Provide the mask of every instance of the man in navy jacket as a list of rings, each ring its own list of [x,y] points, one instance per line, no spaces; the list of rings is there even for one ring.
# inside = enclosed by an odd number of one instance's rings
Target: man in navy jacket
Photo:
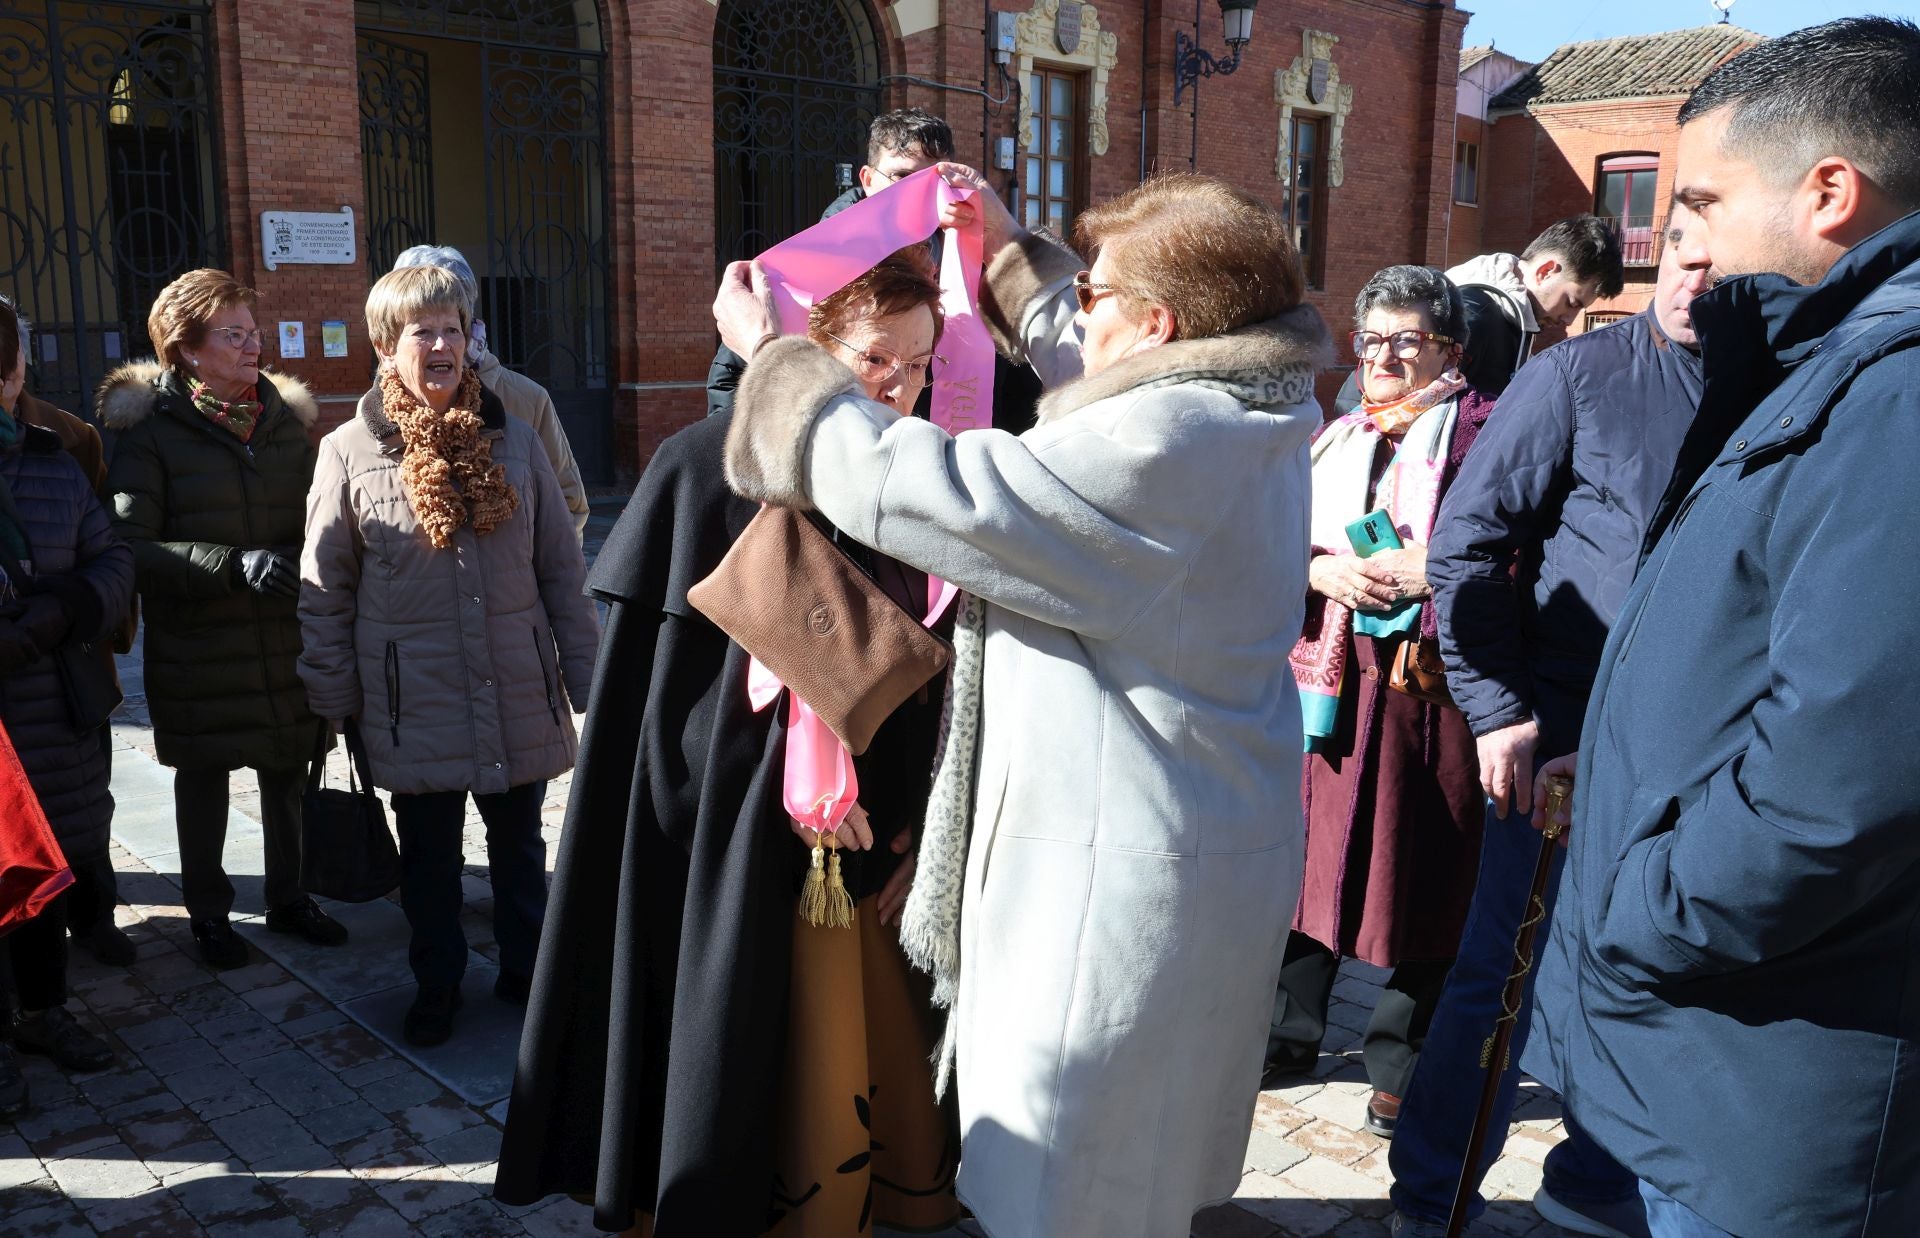
[[[1525,365],[1500,402],[1449,493],[1428,549],[1427,576],[1433,588],[1450,689],[1476,736],[1482,782],[1490,802],[1476,886],[1460,948],[1430,1026],[1392,1146],[1393,1197],[1405,1234],[1443,1233],[1481,1091],[1481,1074],[1468,1068],[1501,1011],[1501,999],[1540,843],[1528,820],[1536,760],[1573,752],[1608,630],[1623,601],[1701,396],[1701,368],[1688,308],[1711,281],[1706,271],[1684,269],[1671,242],[1663,251],[1652,304],[1640,315],[1553,346]],[[1644,1233],[1637,1181],[1568,1120],[1568,1138],[1548,1155],[1536,1206],[1546,1218],[1581,1233],[1580,1222],[1630,1236]],[[1501,1151],[1520,1073],[1508,1068],[1478,1172],[1482,1176]],[[1530,990],[1524,992],[1511,1053],[1517,1063],[1527,1038]],[[1555,888],[1550,885],[1543,912],[1552,915]]]
[[[1920,27],[1888,18],[1850,18],[1790,34],[1740,54],[1711,73],[1681,110],[1674,213],[1681,264],[1729,277],[1691,306],[1707,378],[1698,423],[1733,428],[1675,504],[1610,633],[1583,733],[1569,858],[1539,982],[1534,1042],[1586,1131],[1639,1178],[1653,1234],[1860,1238],[1920,1235],[1920,659],[1913,656],[1920,567],[1901,547],[1920,525],[1914,446],[1920,425]]]

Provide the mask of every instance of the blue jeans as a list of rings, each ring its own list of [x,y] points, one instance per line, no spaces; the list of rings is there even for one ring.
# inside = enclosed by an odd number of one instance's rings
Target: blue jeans
[[[1389,1156],[1392,1202],[1401,1213],[1413,1218],[1444,1223],[1450,1212],[1484,1082],[1479,1054],[1497,1019],[1541,839],[1523,815],[1498,816],[1489,804],[1477,883],[1460,945],[1405,1098]],[[1543,1185],[1555,1198],[1569,1204],[1610,1204],[1633,1198],[1639,1181],[1580,1130],[1569,1115],[1565,1124],[1568,1137],[1549,1152],[1544,1165]],[[1504,1146],[1520,1074],[1518,1066],[1530,1029],[1535,977],[1531,971],[1525,981],[1509,1056],[1474,1180],[1476,1189]],[[1554,858],[1544,898],[1545,918],[1535,934],[1536,957],[1547,936],[1566,855],[1562,849]],[[1482,1214],[1485,1201],[1475,1195],[1469,1218]]]
[[[1645,1181],[1640,1181],[1637,1187],[1646,1207],[1649,1229],[1654,1238],[1735,1238],[1731,1233],[1715,1225]]]

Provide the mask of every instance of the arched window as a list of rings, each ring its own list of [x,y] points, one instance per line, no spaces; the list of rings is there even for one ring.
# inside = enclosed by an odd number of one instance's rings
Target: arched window
[[[861,0],[722,0],[716,20],[713,55],[716,231],[717,264],[751,257],[815,222],[845,187],[836,165],[855,167],[865,162],[866,133],[879,104],[880,51],[874,24]]]
[[[1621,240],[1623,259],[1627,265],[1652,265],[1655,260],[1654,232],[1657,209],[1656,189],[1659,172],[1658,155],[1643,153],[1605,156],[1600,162],[1595,192],[1595,213],[1612,221]]]

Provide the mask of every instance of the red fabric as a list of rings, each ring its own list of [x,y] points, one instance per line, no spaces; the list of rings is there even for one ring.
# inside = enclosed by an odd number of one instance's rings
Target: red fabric
[[[5,729],[0,725],[0,934],[30,921],[73,882],[73,877]]]

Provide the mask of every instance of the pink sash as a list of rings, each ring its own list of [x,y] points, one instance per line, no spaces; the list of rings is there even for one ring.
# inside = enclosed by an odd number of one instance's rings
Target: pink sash
[[[808,310],[896,251],[923,242],[938,230],[941,204],[972,199],[974,189],[949,185],[933,167],[905,178],[766,251],[758,258],[769,279],[783,334],[805,334]],[[982,266],[982,241],[978,222],[966,230],[943,232],[940,277],[944,326],[938,352],[947,359],[933,383],[931,421],[951,435],[991,424],[994,350],[976,307]],[[791,818],[820,833],[832,833],[841,825],[859,795],[852,756],[806,703],[790,692],[783,801]],[[776,700],[783,685],[756,659],[749,666],[748,699],[757,712]],[[930,576],[928,625],[935,623],[958,591],[949,583]]]

